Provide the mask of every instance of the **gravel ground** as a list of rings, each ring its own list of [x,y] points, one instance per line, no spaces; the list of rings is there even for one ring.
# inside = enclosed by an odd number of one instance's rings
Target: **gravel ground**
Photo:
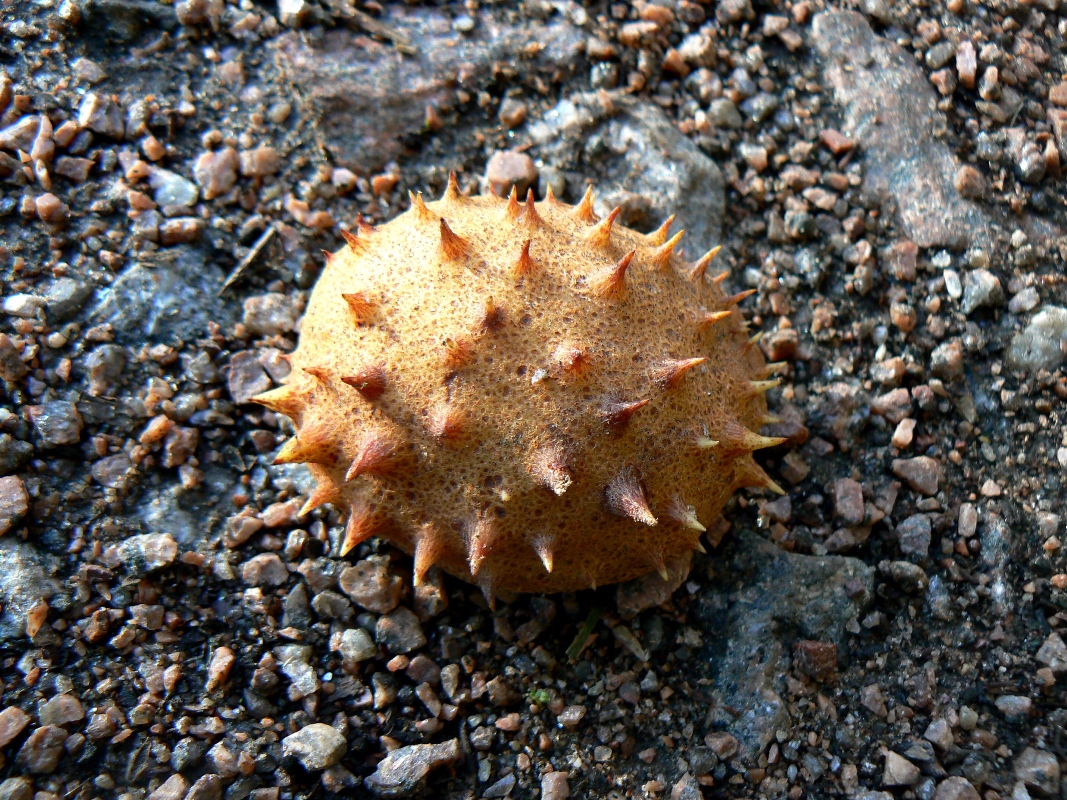
[[[1067,797],[1067,567],[1062,510],[1067,456],[1065,160],[1067,156],[1067,23],[1054,0],[863,1],[848,9],[818,0],[622,3],[529,0],[438,5],[249,0],[6,0],[0,38],[0,311],[0,799],[360,797],[823,798],[978,800]],[[788,443],[760,455],[787,495],[739,494],[687,574],[565,596],[525,597],[490,610],[477,589],[438,574],[414,591],[409,558],[374,540],[340,560],[341,517],[328,507],[300,516],[311,482],[304,468],[270,465],[289,423],[246,399],[284,380],[310,287],[342,228],[387,220],[407,207],[409,189],[440,194],[450,169],[472,193],[530,186],[574,202],[594,184],[600,213],[618,204],[628,225],[650,231],[675,212],[691,253],[720,242],[732,290],[757,289],[743,308],[769,359],[788,363],[770,399]]]

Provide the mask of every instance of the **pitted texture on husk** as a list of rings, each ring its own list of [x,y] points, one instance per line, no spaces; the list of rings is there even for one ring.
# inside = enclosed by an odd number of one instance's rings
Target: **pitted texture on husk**
[[[311,296],[287,385],[259,397],[257,401],[294,419],[298,434],[279,451],[279,462],[307,461],[320,485],[308,506],[330,501],[350,511],[345,550],[376,534],[415,555],[416,581],[434,564],[493,593],[570,591],[625,580],[659,569],[671,558],[699,547],[699,534],[739,486],[776,487],[752,458],[752,451],[778,442],[755,433],[766,421],[764,357],[749,342],[735,303],[705,271],[711,257],[689,265],[672,252],[678,237],[667,241],[667,227],[647,236],[593,215],[589,196],[575,208],[551,198],[539,203],[460,195],[453,180],[443,200],[426,204],[416,195],[410,210],[376,229],[365,225],[329,260]]]

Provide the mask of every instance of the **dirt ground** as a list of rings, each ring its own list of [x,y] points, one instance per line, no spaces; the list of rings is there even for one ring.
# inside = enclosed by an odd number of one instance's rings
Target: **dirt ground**
[[[327,797],[852,798],[941,800],[1067,798],[1067,561],[1064,538],[1067,198],[1067,21],[1056,0],[826,3],[821,0],[465,3],[209,0],[5,0],[0,11],[0,295],[0,797],[225,800]],[[764,430],[788,439],[759,458],[786,495],[748,489],[735,496],[668,601],[659,577],[570,595],[521,597],[491,609],[476,588],[439,573],[415,590],[408,556],[375,539],[340,558],[344,518],[330,506],[299,515],[314,483],[304,466],[271,464],[292,426],[247,398],[282,383],[324,252],[343,246],[340,230],[388,221],[409,206],[409,190],[440,196],[450,170],[471,194],[528,186],[574,203],[593,185],[600,215],[619,205],[625,224],[649,232],[675,212],[691,257],[718,243],[730,290],[757,290],[741,307],[768,360],[786,362],[768,404],[782,420]]]

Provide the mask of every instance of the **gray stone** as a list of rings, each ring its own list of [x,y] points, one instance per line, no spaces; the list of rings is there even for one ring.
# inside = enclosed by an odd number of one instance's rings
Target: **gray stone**
[[[114,548],[114,558],[110,559],[111,563],[121,563],[130,575],[142,576],[170,565],[176,559],[178,547],[174,538],[168,534],[142,534],[127,538]]]
[[[377,797],[386,798],[400,798],[412,796],[422,787],[427,776],[432,770],[455,763],[463,758],[457,738],[436,744],[425,744],[405,746],[391,752],[378,764],[375,772],[364,780],[364,786]]]
[[[319,135],[332,156],[342,165],[362,174],[378,172],[403,153],[405,139],[424,130],[454,106],[456,90],[476,91],[493,80],[492,64],[513,61],[517,53],[530,53],[522,59],[524,74],[570,72],[580,64],[586,33],[559,13],[543,22],[533,17],[516,20],[503,10],[480,9],[476,29],[459,38],[452,28],[453,14],[444,9],[389,4],[375,20],[411,43],[411,52],[399,58],[392,43],[369,40],[363,32],[337,28],[313,38],[291,33],[277,38],[276,63],[298,93],[307,98]]]
[[[43,446],[50,447],[66,446],[77,444],[80,440],[83,424],[82,416],[72,402],[65,401],[52,401],[41,405],[28,407],[27,411]]]
[[[1059,764],[1057,758],[1053,753],[1027,746],[1016,759],[1013,768],[1015,776],[1029,787],[1047,796],[1053,796],[1059,793],[1061,777]]]
[[[404,607],[400,607],[378,619],[376,630],[376,641],[385,646],[388,651],[393,654],[404,654],[423,647],[427,641],[418,618],[413,612]]]
[[[160,207],[192,207],[199,200],[199,189],[194,182],[169,170],[153,166],[150,171],[148,179],[149,184],[153,191],[153,199]]]
[[[63,750],[63,743],[67,737],[67,731],[59,726],[40,726],[31,733],[19,750],[15,759],[16,765],[27,772],[34,774],[51,774],[58,767]]]
[[[966,273],[963,278],[963,294],[961,302],[961,310],[968,315],[980,307],[997,307],[1003,304],[1005,297],[999,279],[986,269],[977,269]]]
[[[860,560],[839,556],[808,556],[786,552],[748,530],[739,530],[735,555],[715,573],[718,577],[701,592],[694,621],[708,645],[703,656],[712,660],[716,677],[706,726],[732,734],[738,740],[743,758],[763,751],[778,730],[790,727],[787,703],[778,693],[779,680],[790,669],[792,644],[799,639],[835,643],[840,658],[847,658],[846,624],[862,612],[873,595],[873,574]],[[741,709],[739,718],[726,709]]]
[[[0,433],[0,475],[7,475],[20,469],[29,459],[33,453],[33,447],[30,443],[19,440],[6,433]]]
[[[0,784],[0,800],[32,800],[34,794],[33,783],[29,778],[22,776],[8,778]]]
[[[1014,336],[1008,349],[1007,360],[1009,366],[1015,369],[1027,369],[1032,371],[1056,369],[1064,361],[1064,349],[1067,344],[1067,309],[1054,306],[1046,306],[1034,316],[1023,332]]]
[[[286,737],[282,741],[284,755],[296,758],[304,768],[310,771],[324,770],[339,763],[347,751],[347,743],[344,735],[334,727],[321,723],[313,723]]]
[[[542,159],[562,168],[570,169],[594,176],[599,193],[595,197],[595,210],[603,217],[616,205],[624,208],[622,222],[642,230],[652,230],[672,214],[677,214],[677,228],[687,231],[682,243],[694,258],[720,242],[724,199],[724,182],[718,167],[671,123],[660,109],[651,103],[619,97],[606,106],[595,94],[580,94],[564,100],[538,120],[528,124],[530,137]]]
[[[225,276],[214,260],[208,260],[202,250],[189,246],[176,246],[150,256],[144,255],[119,275],[101,294],[90,315],[95,323],[111,323],[117,342],[140,349],[146,341],[187,342],[205,336],[209,322],[214,322],[224,329],[230,329],[235,322],[234,303],[207,303],[204,298],[215,298],[223,286]]]
[[[50,576],[59,572],[58,561],[52,556],[38,551],[34,546],[15,537],[5,537],[0,540],[0,615],[0,641],[16,640],[24,635],[26,618],[28,611],[43,598],[57,606],[57,597],[64,597],[62,585]]]
[[[1054,674],[1067,673],[1067,647],[1058,632],[1052,631],[1036,653],[1036,660],[1050,668]]]
[[[79,722],[85,718],[84,709],[79,699],[73,695],[64,693],[57,695],[41,705],[38,712],[38,720],[41,725],[63,726],[72,722]]]
[[[273,652],[281,670],[290,680],[292,688],[298,696],[291,699],[312,695],[318,691],[321,685],[314,667],[309,663],[313,653],[313,648],[305,645],[284,645],[274,648]]]
[[[982,800],[976,788],[965,778],[956,776],[948,777],[938,785],[934,800]]]
[[[917,514],[909,517],[898,525],[896,531],[901,552],[908,558],[920,561],[927,559],[931,542],[932,527],[929,518],[921,514]]]
[[[960,165],[946,144],[934,136],[934,131],[946,127],[943,115],[936,107],[939,97],[913,56],[888,39],[875,35],[867,21],[858,13],[847,11],[826,11],[815,15],[812,26],[812,44],[822,62],[826,78],[844,112],[843,133],[862,144],[866,188],[876,193],[890,196],[896,201],[899,221],[905,235],[921,247],[967,247],[973,240],[986,241],[991,224],[979,206],[960,195],[953,182]]]
[[[231,356],[228,374],[228,388],[231,396],[235,402],[242,403],[246,402],[251,398],[272,388],[273,382],[257,358],[255,353],[251,351],[241,351]]]
[[[390,572],[388,558],[380,556],[372,556],[344,569],[339,576],[339,585],[342,591],[361,607],[372,612],[382,614],[390,612],[397,607],[404,588],[404,582],[399,576]]]
[[[375,657],[379,651],[378,646],[367,631],[361,628],[346,629],[342,634],[338,650],[343,658],[357,662],[365,661]]]
[[[271,336],[292,331],[296,321],[296,315],[291,302],[286,295],[278,293],[270,293],[247,298],[244,302],[243,323],[250,332],[256,335]]]
[[[117,139],[122,139],[125,128],[122,108],[110,97],[93,92],[86,95],[79,108],[78,121],[80,127],[102,135]]]
[[[44,298],[49,320],[53,322],[60,322],[68,320],[75,315],[92,293],[92,287],[84,282],[68,277],[61,277],[54,280],[45,293]]]

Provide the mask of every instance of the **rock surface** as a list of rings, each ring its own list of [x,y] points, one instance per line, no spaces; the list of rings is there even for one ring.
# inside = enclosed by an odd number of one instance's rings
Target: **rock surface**
[[[428,774],[433,770],[455,763],[462,758],[458,740],[452,739],[441,743],[405,746],[391,752],[379,763],[375,772],[364,780],[364,786],[377,797],[386,798],[396,798],[411,797],[419,790]]]
[[[787,553],[746,531],[738,531],[736,550],[722,573],[729,576],[729,586],[714,586],[699,603],[699,619],[709,643],[708,655],[718,664],[714,691],[717,701],[707,722],[736,736],[744,755],[758,752],[772,740],[777,730],[790,727],[789,711],[776,680],[788,662],[794,638],[835,643],[838,653],[847,654],[845,624],[860,615],[873,594],[873,576],[868,566],[856,559],[838,556],[801,556]],[[725,706],[743,710],[739,718],[724,712]]]
[[[450,16],[442,10],[390,6],[379,21],[411,42],[412,54],[399,59],[391,46],[357,36],[343,29],[330,30],[314,43],[293,33],[281,39],[277,49],[277,64],[296,89],[307,95],[326,145],[340,163],[358,172],[376,172],[405,151],[404,143],[426,129],[428,114],[444,114],[456,103],[455,85],[474,86],[487,80],[489,65],[523,51],[532,43],[541,43],[528,67],[533,70],[571,69],[583,44],[582,32],[562,17],[542,23],[515,24],[490,14],[482,15],[479,25],[470,36],[457,37]]]
[[[927,79],[911,57],[892,41],[876,35],[867,21],[857,12],[832,10],[819,13],[812,22],[812,44],[819,55],[836,100],[845,112],[844,133],[863,143],[866,185],[873,191],[891,197],[897,205],[897,217],[906,236],[920,246],[961,248],[987,239],[991,221],[979,206],[961,196],[953,183],[959,164],[946,145],[934,137],[936,131],[945,127],[943,116],[936,108],[937,98]]]

